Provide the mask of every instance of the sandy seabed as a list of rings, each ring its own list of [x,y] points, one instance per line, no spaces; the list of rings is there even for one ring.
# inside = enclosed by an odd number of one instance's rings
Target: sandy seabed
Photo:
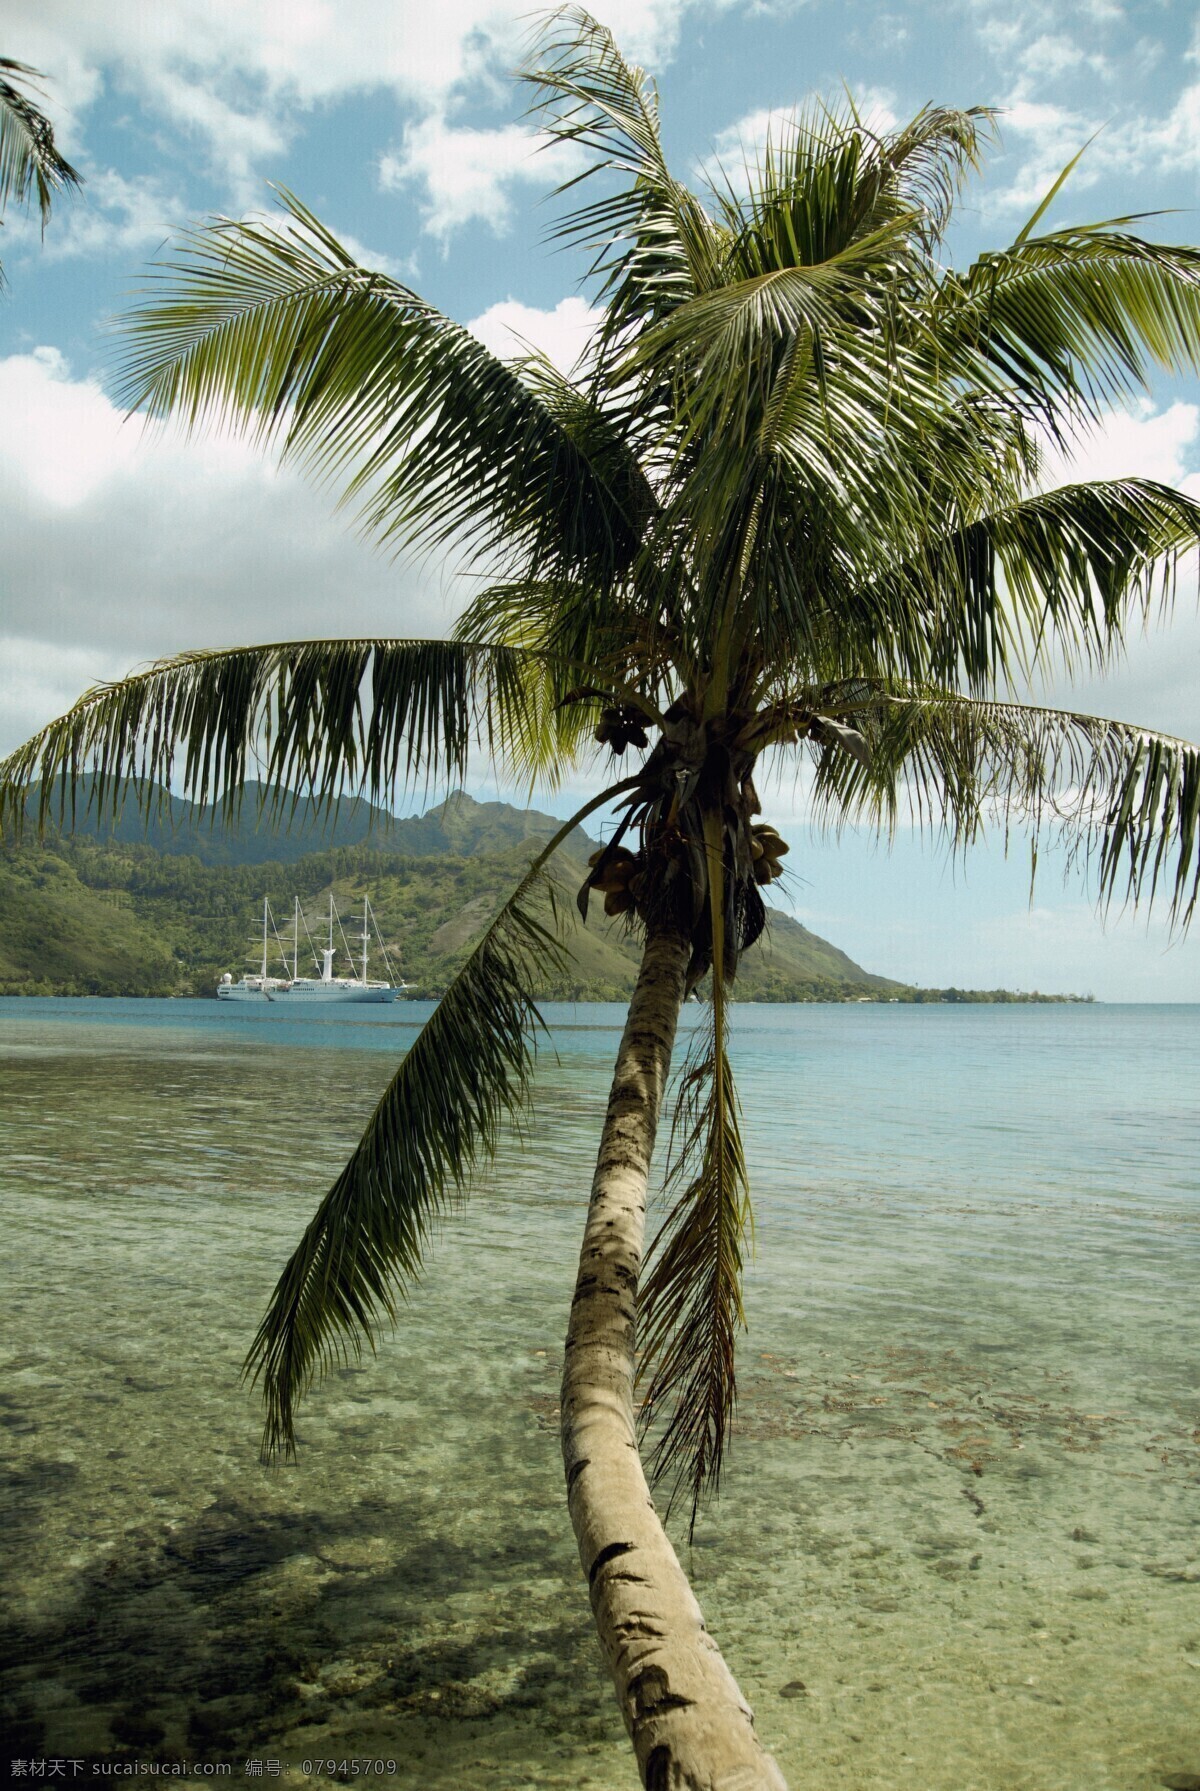
[[[507,1152],[468,1215],[446,1224],[427,1277],[377,1361],[338,1369],[306,1408],[299,1465],[268,1471],[256,1462],[257,1412],[236,1371],[271,1282],[389,1067],[379,1051],[320,1053],[208,1034],[0,1019],[7,1096],[6,1224],[20,1275],[8,1309],[0,1413],[8,1441],[4,1517],[7,1738],[12,1758],[230,1762],[239,1781],[278,1761],[280,1782],[345,1782],[354,1763],[396,1762],[384,1782],[439,1791],[558,1785],[629,1791],[637,1779],[600,1663],[563,1503],[556,1431],[560,1347],[610,1037],[562,1043],[532,1150]],[[760,1212],[736,1440],[724,1493],[681,1550],[707,1615],[795,1791],[1143,1791],[1200,1784],[1200,1407],[1193,1368],[1200,1217],[1181,1134],[1133,1180],[1111,1154],[1076,1198],[1053,1163],[1041,1181],[1001,1160],[990,1175],[963,1176],[949,1159],[916,1183],[912,1165],[944,1140],[901,1141],[885,1175],[852,1174],[853,1138],[822,1177],[800,1174],[786,1128],[812,1133],[780,1097],[769,1052],[744,1082]]]

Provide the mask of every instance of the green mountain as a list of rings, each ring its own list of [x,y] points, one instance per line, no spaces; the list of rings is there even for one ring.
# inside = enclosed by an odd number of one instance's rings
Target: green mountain
[[[271,953],[277,970],[290,945],[293,896],[299,896],[311,938],[323,941],[331,889],[344,916],[369,895],[394,969],[419,993],[442,989],[519,876],[535,847],[559,828],[555,817],[498,803],[477,803],[460,791],[423,815],[397,819],[363,802],[343,801],[326,818],[302,807],[283,835],[255,825],[259,794],[252,786],[240,822],[223,834],[212,812],[166,798],[148,836],[132,805],[115,826],[97,827],[80,806],[73,834],[30,831],[23,844],[0,847],[0,994],[211,995],[223,971],[237,976],[260,959],[262,898],[268,896],[284,937]],[[920,991],[866,971],[838,949],[778,910],[770,910],[767,932],[743,958],[737,981],[740,1000],[1017,1000],[1006,992]],[[596,902],[584,927],[572,903],[595,843],[577,829],[559,859],[572,963],[567,975],[545,979],[537,992],[545,998],[624,999],[633,988],[640,948],[623,920],[605,921]],[[301,930],[301,968],[307,968],[306,941]]]
[[[210,994],[223,970],[238,975],[259,956],[258,917],[264,892],[279,918],[284,947],[289,947],[293,894],[300,896],[305,925],[317,941],[324,936],[330,889],[344,914],[369,894],[393,965],[412,986],[431,992],[443,987],[527,862],[531,848],[558,829],[555,817],[457,793],[422,815],[396,819],[364,802],[342,801],[326,817],[300,807],[285,834],[258,824],[259,791],[250,787],[240,821],[223,833],[214,812],[164,796],[148,831],[130,803],[118,822],[100,827],[81,800],[72,834],[50,831],[0,853],[0,993]],[[765,939],[746,956],[738,987],[743,998],[790,1000],[891,993],[901,986],[867,973],[841,952],[782,913],[773,912]],[[573,964],[569,975],[543,983],[542,995],[602,999],[627,997],[636,975],[638,946],[623,921],[605,921],[596,904],[585,928],[571,903],[595,844],[580,829],[560,854]]]
[[[138,813],[132,780],[125,780],[123,806],[117,819],[97,820],[90,779],[82,779],[68,830],[74,839],[126,845],[148,845],[169,856],[189,856],[211,866],[293,864],[310,855],[340,847],[360,847],[379,854],[427,857],[449,853],[466,856],[502,851],[526,841],[548,839],[562,823],[555,817],[497,802],[480,803],[459,791],[423,814],[402,818],[359,798],[339,797],[323,810],[307,800],[298,803],[294,812],[277,821],[266,805],[263,785],[247,782],[239,814],[226,822],[215,805],[198,805],[156,790],[154,811],[148,824]],[[35,822],[39,796],[36,787],[26,805],[27,815]],[[58,819],[61,793],[56,787],[51,794],[51,816]],[[588,851],[594,848],[580,829],[577,844]]]

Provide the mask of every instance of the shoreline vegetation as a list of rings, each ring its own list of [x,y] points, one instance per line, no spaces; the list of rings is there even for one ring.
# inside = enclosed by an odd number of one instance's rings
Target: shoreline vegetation
[[[342,800],[325,821],[301,810],[283,835],[256,828],[252,800],[232,828],[214,826],[212,813],[164,796],[161,818],[147,827],[134,813],[100,828],[82,800],[71,833],[49,826],[41,840],[31,828],[22,844],[0,850],[0,996],[213,997],[222,970],[239,975],[259,949],[251,936],[264,892],[270,898],[286,941],[293,893],[299,895],[310,927],[318,928],[331,886],[344,912],[369,893],[387,944],[415,998],[439,996],[497,907],[519,867],[556,826],[555,818],[501,803],[479,803],[459,792],[423,815],[398,820],[364,803]],[[794,1003],[1053,1003],[1091,1001],[1090,995],[921,987],[873,974],[789,916],[772,908],[767,934],[747,955],[737,984],[740,1001]],[[580,831],[564,866],[562,911],[568,916],[570,967],[545,977],[535,992],[543,1000],[627,1001],[637,974],[637,945],[620,919],[585,929],[575,923],[572,878],[582,882],[595,843]]]

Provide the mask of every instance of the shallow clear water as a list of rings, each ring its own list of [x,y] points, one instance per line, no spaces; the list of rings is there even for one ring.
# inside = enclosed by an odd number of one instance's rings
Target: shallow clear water
[[[403,1787],[635,1786],[637,1776],[601,1669],[562,1499],[557,1444],[559,1354],[596,1137],[621,1016],[611,1007],[553,1009],[556,1048],[543,1059],[538,1120],[527,1148],[510,1147],[464,1214],[446,1224],[424,1282],[379,1358],[335,1375],[305,1408],[299,1465],[269,1472],[257,1464],[258,1411],[237,1370],[275,1276],[426,1008],[288,1020],[201,1003],[0,1001],[6,1239],[15,1268],[6,1310],[0,1414],[7,1444],[3,1520],[9,1755],[124,1760],[278,1760],[294,1783],[305,1760],[393,1758]],[[1143,1791],[1200,1773],[1200,1404],[1195,1367],[1200,1256],[1200,1009],[850,1007],[742,1008],[735,1043],[758,1216],[737,1439],[725,1492],[683,1554],[706,1613],[795,1791]]]

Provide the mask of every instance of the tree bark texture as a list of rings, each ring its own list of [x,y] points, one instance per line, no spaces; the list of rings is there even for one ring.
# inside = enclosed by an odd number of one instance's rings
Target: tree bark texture
[[[636,1303],[643,1252],[648,1175],[670,1063],[691,946],[681,937],[665,934],[649,939],[621,1041],[593,1185],[566,1345],[562,1399],[562,1441],[570,1511],[597,1626],[646,1791],[787,1791],[782,1775],[756,1739],[751,1712],[705,1625],[702,1613],[652,1503],[639,1455],[634,1410]]]

